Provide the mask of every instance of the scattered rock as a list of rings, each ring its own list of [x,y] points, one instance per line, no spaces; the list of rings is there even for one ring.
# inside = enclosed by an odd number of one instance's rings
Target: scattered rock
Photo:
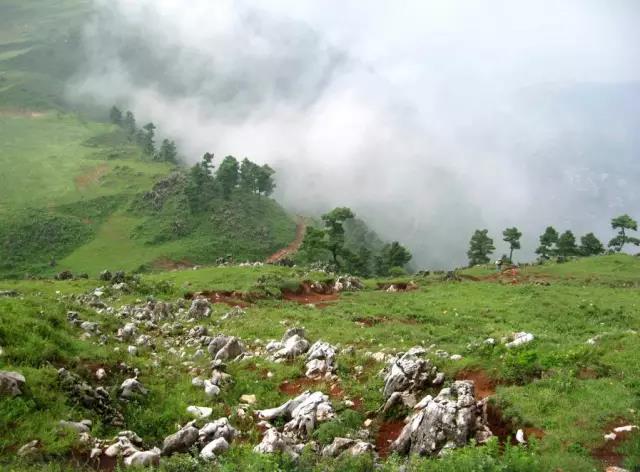
[[[135,452],[129,456],[124,458],[124,463],[126,467],[158,467],[160,464],[160,456],[161,452],[159,448],[153,448],[152,450],[144,451],[139,451]]]
[[[353,456],[357,456],[369,453],[375,453],[375,447],[373,444],[363,441],[347,438],[336,437],[331,444],[323,448],[322,453],[323,456],[328,457],[335,458],[345,453],[347,453]]]
[[[257,400],[255,395],[251,394],[245,394],[240,397],[240,402],[246,404],[252,405],[256,403]]]
[[[167,456],[177,452],[188,452],[191,447],[195,444],[199,436],[199,430],[191,424],[187,424],[186,426],[177,432],[165,438],[163,443],[162,454],[163,455]]]
[[[211,304],[207,299],[203,298],[194,298],[188,311],[189,317],[197,319],[200,319],[209,317],[211,313]]]
[[[25,385],[26,381],[25,377],[21,374],[17,372],[5,371],[0,371],[0,396],[17,396],[23,393],[21,389]]]
[[[186,410],[187,412],[193,416],[198,419],[206,418],[210,416],[211,416],[212,412],[213,412],[212,408],[208,407],[194,406],[188,406]]]
[[[307,354],[307,361],[306,366],[307,370],[305,375],[310,378],[313,378],[333,373],[337,367],[335,360],[336,352],[336,348],[328,343],[320,341],[318,341],[312,345]]]
[[[72,429],[78,433],[89,433],[92,426],[92,422],[86,419],[79,422],[60,420],[59,425],[63,428],[68,429]]]
[[[512,340],[506,343],[506,348],[511,348],[519,346],[530,342],[534,340],[534,335],[530,333],[524,332],[517,332],[512,335]]]
[[[200,452],[200,457],[206,460],[213,460],[216,456],[221,454],[229,449],[229,444],[224,437],[220,437],[213,440],[206,445]]]
[[[148,391],[141,382],[136,379],[138,378],[131,378],[124,380],[120,387],[119,392],[119,397],[122,399],[127,400],[135,398],[141,395],[147,395]]]
[[[224,314],[221,318],[222,321],[237,317],[241,317],[246,315],[246,311],[239,306],[235,306],[228,312]]]
[[[292,359],[308,351],[311,344],[305,338],[305,332],[304,328],[290,328],[284,335],[280,342],[272,341],[267,344],[266,350],[271,353],[274,360],[279,360]]]
[[[208,346],[208,351],[214,360],[218,360],[224,362],[235,360],[245,352],[245,348],[241,341],[236,336],[226,336],[220,334],[213,339]]]
[[[24,445],[18,450],[17,455],[21,457],[30,457],[39,454],[40,448],[40,444],[39,440],[34,440]]]

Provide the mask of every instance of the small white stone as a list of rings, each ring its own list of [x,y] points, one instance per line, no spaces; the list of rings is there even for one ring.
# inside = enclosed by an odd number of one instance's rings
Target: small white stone
[[[251,394],[245,394],[240,397],[240,402],[243,403],[251,405],[255,404],[257,400],[255,395]]]
[[[209,407],[192,406],[188,406],[186,410],[187,412],[196,418],[200,419],[210,417],[213,411],[213,409]]]

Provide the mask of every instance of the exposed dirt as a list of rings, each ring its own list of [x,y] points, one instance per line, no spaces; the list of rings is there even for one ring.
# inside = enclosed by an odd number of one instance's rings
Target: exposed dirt
[[[166,257],[162,257],[157,259],[152,262],[152,268],[166,271],[177,270],[181,270],[193,268],[195,265],[187,259],[177,260],[177,261]]]
[[[319,286],[314,285],[310,282],[302,282],[296,291],[288,290],[286,289],[282,290],[282,295],[283,299],[296,302],[302,304],[314,304],[316,307],[323,308],[336,301],[339,299],[339,294],[333,292],[333,284],[324,283]]]
[[[278,388],[280,392],[290,396],[297,396],[306,390],[317,389],[324,391],[331,397],[335,399],[342,399],[344,396],[344,391],[338,383],[331,383],[325,379],[321,378],[317,379],[312,379],[303,377],[290,381],[286,380],[280,384]]]
[[[616,466],[621,467],[625,457],[620,453],[617,450],[623,442],[628,440],[633,436],[640,435],[637,429],[631,432],[625,432],[615,433],[617,437],[613,440],[604,440],[603,444],[591,450],[592,457],[600,461],[604,467]],[[617,418],[617,419],[607,424],[603,430],[603,434],[608,434],[612,432],[614,428],[622,426],[629,425],[629,421],[622,418]]]
[[[236,291],[201,291],[203,292],[187,293],[183,297],[189,301],[195,297],[204,297],[212,303],[223,303],[232,307],[239,306],[244,309],[250,305],[246,302],[247,295],[242,292]]]
[[[487,372],[481,369],[476,369],[472,370],[463,370],[457,373],[455,379],[458,380],[470,380],[474,381],[476,398],[483,399],[494,394],[497,383],[487,373]]]
[[[46,113],[24,109],[20,109],[6,108],[4,109],[0,109],[0,117],[18,117],[37,118],[44,117]]]
[[[600,377],[599,373],[595,369],[587,367],[581,369],[580,370],[577,375],[577,378],[582,380],[595,379],[596,379]]]
[[[294,241],[286,247],[278,251],[266,259],[266,263],[275,263],[296,253],[300,248],[302,244],[306,230],[306,225],[304,221],[301,217],[298,217],[296,229],[296,235]]]
[[[400,434],[405,425],[404,421],[398,420],[394,421],[389,421],[381,424],[377,434],[375,443],[377,452],[381,458],[386,458],[390,453],[389,449],[391,444]]]
[[[418,320],[410,318],[391,318],[384,316],[373,316],[371,317],[359,317],[354,319],[354,323],[364,327],[371,327],[382,323],[391,322],[413,325],[420,323]]]
[[[491,431],[498,439],[500,444],[503,445],[508,442],[515,445],[517,442],[515,438],[518,428],[515,427],[512,422],[504,418],[501,410],[497,406],[490,402],[486,406],[487,423]]]
[[[100,178],[107,174],[110,168],[107,164],[101,164],[94,167],[75,177],[74,180],[77,190],[83,190],[99,181]]]

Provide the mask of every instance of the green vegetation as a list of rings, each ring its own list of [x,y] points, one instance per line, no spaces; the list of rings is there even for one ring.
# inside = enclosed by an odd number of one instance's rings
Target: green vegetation
[[[489,255],[492,254],[495,249],[493,241],[488,235],[488,229],[476,230],[472,236],[470,242],[470,247],[467,253],[470,267],[471,266],[479,264],[485,264],[489,262]]]
[[[626,214],[612,219],[611,224],[612,229],[618,230],[618,234],[609,243],[609,247],[613,247],[618,252],[620,252],[625,244],[633,244],[639,247],[640,243],[640,239],[634,237],[628,236],[626,232],[630,230],[637,231],[637,222],[628,215]]]
[[[251,346],[254,339],[279,339],[286,326],[305,325],[310,340],[322,339],[343,346],[355,346],[355,353],[338,355],[340,387],[350,399],[361,399],[362,407],[346,408],[334,397],[338,417],[316,429],[315,439],[324,445],[332,436],[353,434],[362,427],[366,412],[376,410],[382,404],[381,379],[376,374],[383,365],[363,355],[367,351],[397,352],[419,344],[463,355],[460,361],[431,357],[450,380],[464,372],[484,371],[497,387],[492,402],[502,410],[504,420],[515,428],[538,428],[543,436],[532,445],[502,449],[494,442],[482,447],[461,449],[442,459],[411,459],[409,470],[465,470],[466,466],[482,464],[482,470],[602,470],[597,453],[611,424],[637,424],[640,419],[638,357],[640,259],[624,255],[588,257],[562,264],[549,263],[520,269],[516,285],[509,280],[446,282],[433,275],[418,280],[419,289],[400,293],[379,292],[370,280],[365,291],[345,294],[321,310],[274,298],[254,299],[245,316],[219,321],[229,307],[215,304],[212,318],[201,323],[213,330],[239,336]],[[78,310],[82,319],[100,322],[102,331],[112,336],[123,322],[110,315],[101,315],[77,305],[69,295],[86,292],[102,282],[86,280],[64,282],[45,280],[0,283],[0,289],[20,291],[21,297],[0,298],[0,344],[4,351],[0,369],[21,371],[28,379],[25,395],[0,401],[0,425],[14,425],[0,434],[0,461],[7,470],[42,470],[45,458],[51,469],[77,466],[70,451],[78,449],[78,442],[57,427],[58,420],[93,419],[93,436],[110,437],[114,430],[100,423],[95,413],[71,403],[55,381],[57,367],[65,366],[95,385],[94,366],[106,366],[110,372],[105,385],[112,391],[127,375],[114,368],[121,362],[141,370],[140,378],[151,391],[148,397],[130,404],[120,403],[128,428],[136,431],[150,448],[188,419],[184,408],[190,404],[212,406],[215,417],[231,414],[231,422],[244,432],[242,441],[236,442],[211,470],[227,470],[258,467],[268,470],[370,470],[370,459],[319,460],[315,454],[305,454],[297,464],[282,456],[259,456],[250,451],[261,435],[249,423],[232,412],[242,394],[257,394],[256,408],[273,407],[290,397],[277,388],[283,381],[300,377],[304,370],[300,361],[280,365],[259,357],[228,364],[234,382],[223,389],[220,399],[208,400],[201,389],[191,386],[189,369],[162,344],[168,335],[154,332],[156,350],[142,349],[138,358],[126,354],[126,345],[112,338],[100,346],[96,337],[81,340],[82,331],[66,322],[66,310]],[[157,273],[144,277],[131,294],[115,295],[108,303],[118,306],[153,293],[157,298],[172,300],[188,291],[202,290],[253,291],[266,279],[280,280],[282,285],[323,275],[305,273],[303,269],[269,266],[253,268],[227,267]],[[632,469],[640,464],[640,434],[634,433],[613,448],[623,464]],[[14,450],[34,438],[41,441],[43,458],[21,463]],[[536,340],[518,349],[507,350],[499,340],[515,331],[533,332]],[[176,467],[208,468],[186,454],[162,461],[164,470],[184,470]],[[394,456],[385,461],[382,470],[396,470],[405,460]],[[382,419],[375,416],[371,430],[374,437]],[[495,346],[482,343],[488,337],[498,340]],[[363,375],[354,375],[356,366],[364,366]],[[330,385],[320,382],[315,388],[328,389]],[[206,369],[207,359],[195,361]]]

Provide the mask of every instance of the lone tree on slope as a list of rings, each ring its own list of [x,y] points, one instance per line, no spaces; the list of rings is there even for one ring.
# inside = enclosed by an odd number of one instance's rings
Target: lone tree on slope
[[[539,237],[540,245],[536,250],[536,254],[540,255],[542,259],[549,259],[549,257],[555,254],[558,249],[553,246],[557,244],[559,236],[557,231],[551,226],[548,226],[543,234]]]
[[[503,231],[503,241],[508,242],[510,246],[509,261],[512,264],[512,259],[513,251],[521,248],[520,241],[522,234],[516,227],[508,228]]]
[[[625,244],[629,243],[638,246],[640,245],[640,239],[635,237],[631,237],[626,234],[626,230],[630,230],[637,231],[637,222],[628,215],[625,214],[612,219],[611,222],[612,229],[619,229],[618,234],[609,242],[608,246],[613,248],[618,252],[620,252]]]
[[[482,230],[476,230],[472,236],[470,242],[470,247],[467,253],[470,267],[471,266],[479,264],[487,264],[490,260],[488,256],[495,251],[495,247],[493,244],[493,239],[488,236],[488,232],[487,228]]]
[[[412,259],[412,254],[403,246],[399,242],[395,241],[385,245],[382,249],[380,255],[376,257],[376,266],[377,274],[385,276],[390,274],[391,268],[402,268]]]

